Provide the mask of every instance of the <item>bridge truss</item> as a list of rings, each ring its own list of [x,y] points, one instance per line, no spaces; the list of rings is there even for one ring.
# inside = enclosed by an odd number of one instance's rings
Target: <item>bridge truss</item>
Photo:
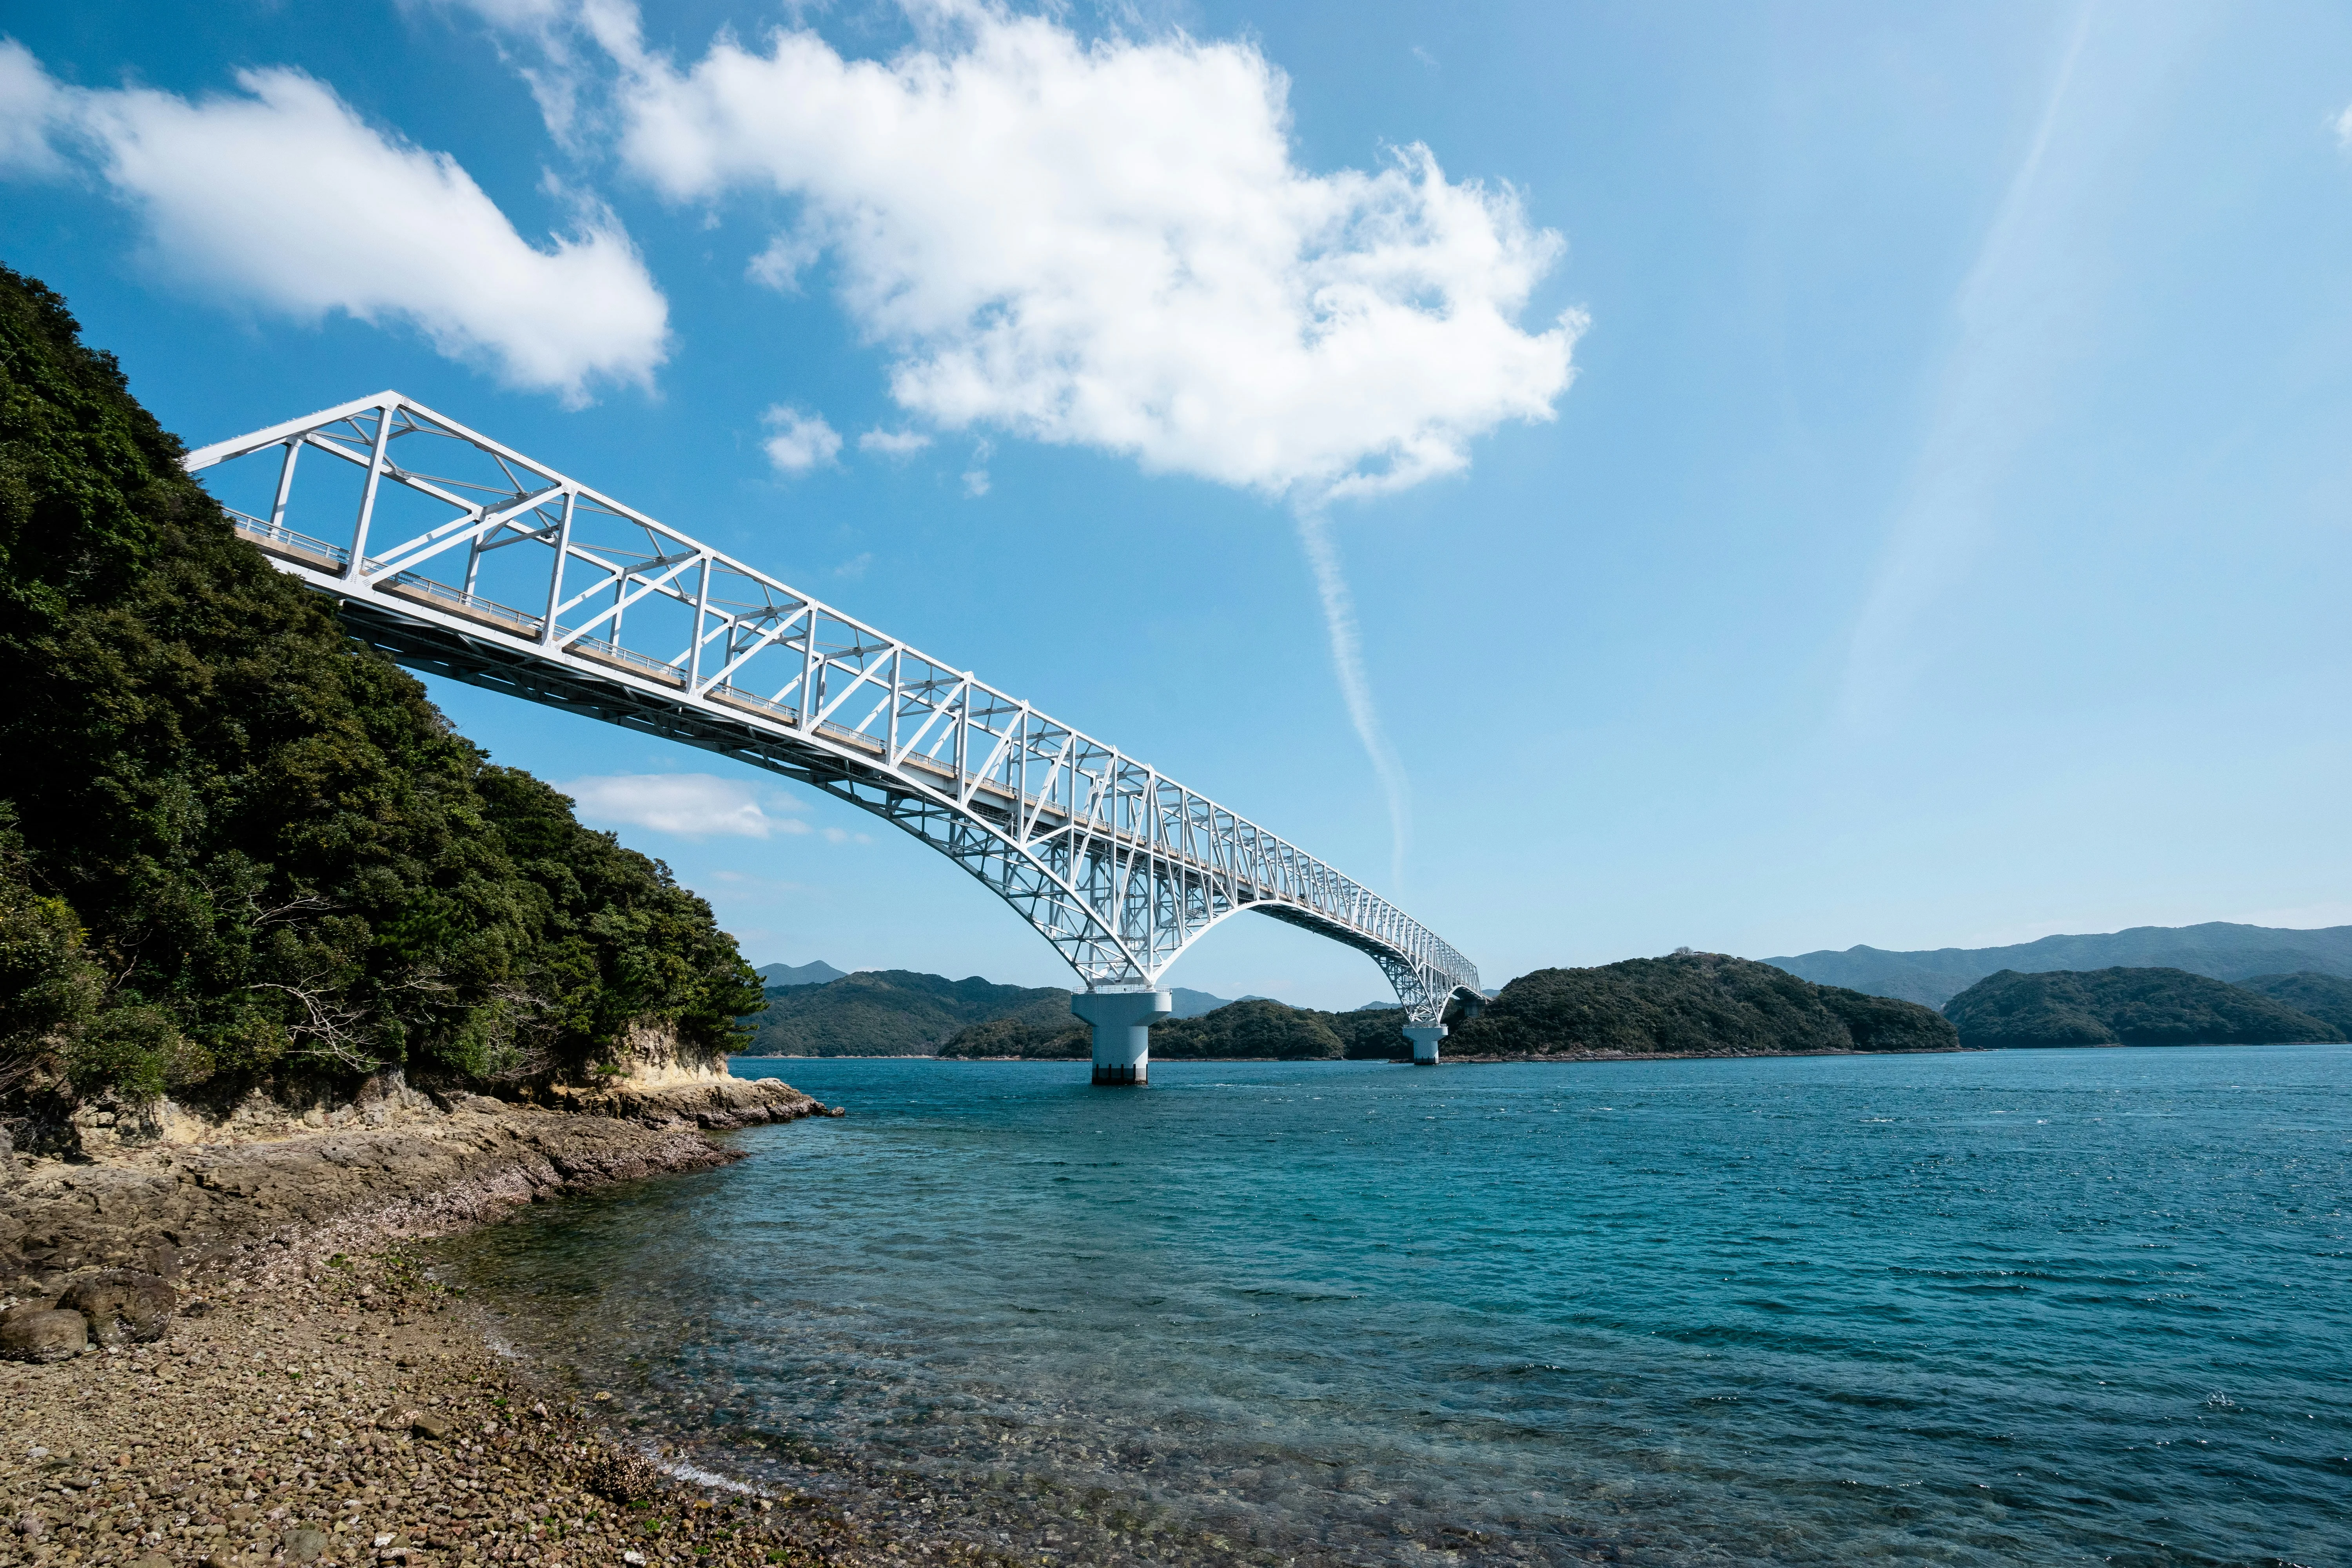
[[[400,663],[727,755],[812,784],[881,816],[947,856],[994,891],[1053,943],[1091,991],[1150,990],[1175,958],[1226,916],[1249,909],[1358,948],[1381,966],[1415,1026],[1437,1025],[1454,997],[1481,1001],[1475,965],[1396,907],[1303,851],[1147,764],[618,501],[390,391],[197,450],[184,460],[221,491],[235,474],[251,485],[251,510],[227,506],[238,530],[278,566],[334,600],[351,631]]]

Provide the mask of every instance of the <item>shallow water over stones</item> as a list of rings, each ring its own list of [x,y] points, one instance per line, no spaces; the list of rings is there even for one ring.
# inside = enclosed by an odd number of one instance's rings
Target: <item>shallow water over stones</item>
[[[739,1064],[849,1108],[848,1120],[738,1134],[753,1157],[730,1167],[555,1203],[444,1247],[519,1351],[694,1465],[759,1485],[829,1490],[851,1507],[1058,1561],[1852,1563],[2335,1562],[2352,1556],[2352,1352],[2341,1329],[2352,1273],[2352,1047],[2314,1046],[1409,1069],[1376,1064],[1156,1064],[1148,1091],[1090,1090],[1067,1065],[835,1060]]]

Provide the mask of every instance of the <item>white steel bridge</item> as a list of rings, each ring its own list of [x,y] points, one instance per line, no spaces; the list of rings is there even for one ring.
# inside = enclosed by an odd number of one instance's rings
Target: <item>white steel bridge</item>
[[[1289,843],[1127,754],[748,565],[390,391],[194,451],[184,461],[219,492],[241,532],[283,569],[334,600],[351,631],[400,663],[719,752],[808,783],[884,817],[953,859],[1004,900],[1055,946],[1086,984],[1073,1009],[1096,1026],[1095,1081],[1143,1082],[1150,1023],[1170,1007],[1160,977],[1190,945],[1226,916],[1250,909],[1360,949],[1385,971],[1405,1008],[1417,1060],[1433,1061],[1449,1003],[1481,1004],[1476,967],[1402,910]]]

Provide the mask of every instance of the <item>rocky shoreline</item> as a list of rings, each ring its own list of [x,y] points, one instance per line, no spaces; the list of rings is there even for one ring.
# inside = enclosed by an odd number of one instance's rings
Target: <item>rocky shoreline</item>
[[[773,1080],[708,1079],[682,1084],[622,1087],[538,1106],[395,1089],[336,1128],[279,1127],[276,1137],[225,1135],[205,1142],[107,1142],[78,1161],[13,1161],[0,1182],[0,1260],[7,1268],[0,1337],[43,1359],[0,1361],[0,1561],[75,1568],[249,1568],[369,1563],[411,1568],[481,1568],[485,1563],[751,1565],[1003,1560],[978,1543],[921,1539],[803,1494],[766,1496],[675,1479],[607,1426],[595,1393],[543,1390],[492,1349],[479,1314],[431,1275],[413,1243],[491,1219],[522,1203],[651,1174],[706,1168],[739,1157],[705,1131],[838,1113]],[[35,1343],[16,1326],[95,1312],[106,1302],[108,1333]]]
[[[514,1103],[461,1092],[423,1094],[387,1074],[342,1106],[287,1107],[256,1095],[215,1121],[166,1106],[138,1115],[93,1108],[78,1113],[78,1146],[70,1157],[27,1161],[0,1152],[0,1289],[25,1295],[58,1289],[78,1269],[128,1267],[174,1279],[186,1272],[238,1266],[331,1229],[351,1238],[430,1237],[482,1222],[519,1204],[647,1175],[704,1168],[736,1157],[706,1132],[836,1113],[781,1082],[708,1075],[678,1084],[546,1095],[552,1104]]]

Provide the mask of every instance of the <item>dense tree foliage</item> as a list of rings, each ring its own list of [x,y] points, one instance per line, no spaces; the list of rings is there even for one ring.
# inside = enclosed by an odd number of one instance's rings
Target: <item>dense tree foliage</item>
[[[1951,999],[1944,1008],[1967,1046],[1986,1047],[2112,1045],[2251,1044],[2344,1040],[2345,1035],[2332,1026],[2274,999],[2221,981],[2178,969],[2116,967],[2095,971],[1998,972]]]
[[[1760,1054],[1823,1051],[1951,1050],[1958,1044],[1952,1026],[1931,1009],[1916,1004],[1816,984],[1760,963],[1718,954],[1685,952],[1591,968],[1538,970],[1509,983],[1478,1018],[1458,1025],[1444,1047],[1450,1055],[1522,1058],[1596,1053],[1654,1054]]]
[[[2352,980],[2336,974],[2306,971],[2258,975],[2235,982],[2240,987],[2269,998],[2327,1025],[2347,1038],[2352,1038]]]
[[[43,1081],[75,1090],[237,1092],[271,1076],[409,1067],[474,1080],[588,1070],[633,1026],[672,1026],[689,1052],[727,1049],[761,1000],[755,978],[704,904],[653,862],[577,824],[564,797],[454,735],[415,680],[344,636],[324,605],[237,538],[217,504],[179,468],[180,445],[133,399],[113,358],[83,346],[62,300],[38,283],[0,268],[0,653],[14,679],[0,729],[0,1092]]]

